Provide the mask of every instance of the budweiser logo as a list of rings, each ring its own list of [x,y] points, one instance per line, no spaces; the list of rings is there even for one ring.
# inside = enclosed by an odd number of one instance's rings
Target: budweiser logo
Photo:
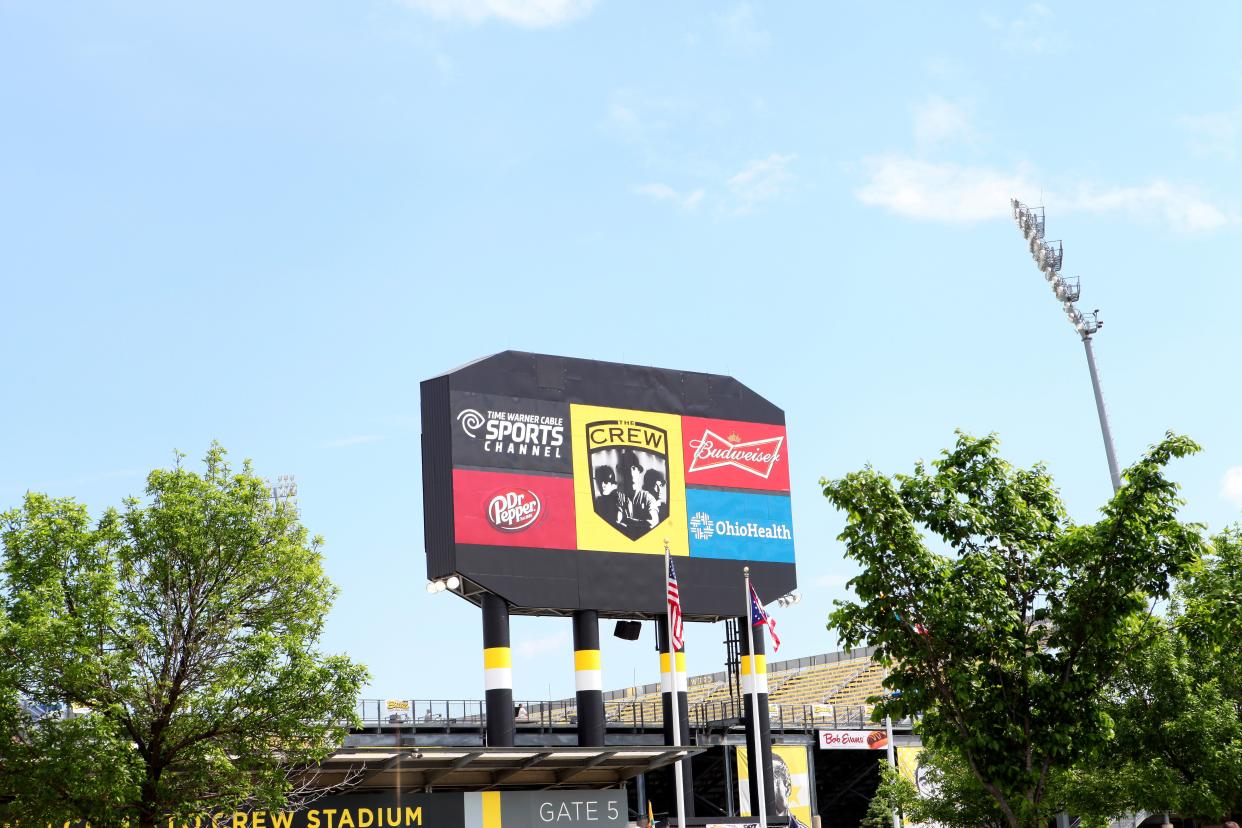
[[[529,528],[537,521],[541,513],[541,503],[539,498],[532,490],[514,487],[499,492],[490,499],[487,510],[487,516],[490,523],[499,531],[515,532]]]
[[[692,459],[688,472],[693,472],[731,466],[765,479],[769,477],[775,464],[780,458],[780,449],[785,437],[779,436],[746,442],[722,437],[706,428],[701,438],[689,441],[689,445],[693,452]],[[734,433],[730,438],[737,438]]]

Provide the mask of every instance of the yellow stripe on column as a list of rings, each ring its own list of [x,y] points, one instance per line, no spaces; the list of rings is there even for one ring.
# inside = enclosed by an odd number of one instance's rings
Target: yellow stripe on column
[[[673,678],[670,672],[670,654],[661,652],[660,656],[661,674],[661,692],[670,692],[673,685]],[[676,655],[675,663],[677,667],[676,686],[679,692],[687,692],[688,688],[687,679],[685,672],[685,653],[678,651]]]
[[[509,647],[493,647],[483,649],[484,659],[484,676],[485,690],[512,689],[511,651]]]
[[[511,649],[508,647],[494,647],[490,648],[484,648],[483,652],[484,656],[484,669],[511,668]]]
[[[575,691],[602,691],[602,677],[600,651],[597,649],[575,650]]]
[[[741,655],[741,678],[742,690],[745,695],[754,692],[768,694],[768,679],[766,671],[766,656],[762,655],[753,656]],[[757,675],[752,675],[752,657],[756,670]]]
[[[576,650],[574,655],[575,659],[575,670],[579,671],[584,670],[601,670],[601,661],[600,650],[596,649],[589,650]]]
[[[502,828],[501,795],[500,791],[483,791],[482,796],[482,828]]]

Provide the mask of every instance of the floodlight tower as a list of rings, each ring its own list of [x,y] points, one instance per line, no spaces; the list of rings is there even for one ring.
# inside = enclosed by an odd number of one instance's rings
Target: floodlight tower
[[[1063,247],[1061,241],[1045,241],[1045,216],[1043,207],[1030,207],[1011,198],[1013,217],[1027,242],[1032,256],[1063,308],[1068,319],[1078,333],[1084,346],[1113,487],[1116,492],[1121,486],[1119,470],[1093,352],[1092,337],[1103,326],[1098,310],[1083,314],[1076,306],[1081,290],[1079,278],[1062,276],[1060,272],[1063,264]]]

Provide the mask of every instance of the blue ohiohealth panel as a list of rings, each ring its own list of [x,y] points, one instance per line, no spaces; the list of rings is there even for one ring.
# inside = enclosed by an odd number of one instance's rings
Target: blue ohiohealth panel
[[[784,563],[795,563],[790,496],[700,489],[686,489],[690,557],[751,560]]]

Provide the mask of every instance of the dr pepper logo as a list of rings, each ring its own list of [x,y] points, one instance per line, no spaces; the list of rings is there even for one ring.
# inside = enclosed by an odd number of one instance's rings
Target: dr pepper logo
[[[510,487],[494,494],[489,500],[487,506],[487,518],[493,527],[504,532],[518,532],[531,527],[538,521],[542,511],[542,504],[537,494],[529,489],[517,487]]]

